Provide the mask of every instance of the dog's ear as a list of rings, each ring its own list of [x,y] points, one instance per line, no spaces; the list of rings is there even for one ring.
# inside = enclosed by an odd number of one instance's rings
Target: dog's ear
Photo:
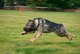
[[[34,22],[33,20],[29,19],[29,21]]]
[[[30,18],[29,21],[32,21]]]

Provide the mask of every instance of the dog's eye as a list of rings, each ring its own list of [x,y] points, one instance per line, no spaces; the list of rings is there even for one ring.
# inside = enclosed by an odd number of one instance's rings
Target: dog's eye
[[[27,26],[31,26],[29,23]]]
[[[28,24],[27,26],[29,26]]]

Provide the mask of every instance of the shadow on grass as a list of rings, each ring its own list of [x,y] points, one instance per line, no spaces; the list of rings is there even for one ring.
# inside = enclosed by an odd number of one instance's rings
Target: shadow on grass
[[[80,43],[76,42],[43,42],[41,43],[37,43],[34,45],[55,45],[66,46],[75,47],[80,46]]]
[[[17,53],[30,54],[52,54],[57,52],[62,51],[62,49],[54,48],[55,49],[51,48],[22,48],[14,50],[17,52],[15,53]]]
[[[39,42],[31,44],[30,44],[27,42],[18,42],[17,41],[16,46],[31,46],[32,45],[41,46],[46,45],[44,46],[49,45],[56,45],[65,46],[76,47],[80,45],[80,43],[76,42]]]
[[[53,54],[53,53],[55,54],[59,52],[63,52],[64,50],[62,48],[55,48],[55,47],[54,48],[51,48],[51,47],[50,48],[49,47],[48,48],[46,47],[47,45],[51,45],[52,47],[53,45],[59,45],[59,46],[63,46],[64,47],[64,46],[76,47],[79,46],[79,44],[75,42],[55,42],[54,44],[53,42],[38,42],[38,43],[34,43],[35,44],[29,45],[27,46],[27,44],[25,42],[18,42],[16,45],[16,46],[19,46],[18,48],[15,49],[15,52],[19,54]],[[43,46],[43,45],[45,45]],[[26,46],[24,47],[24,46]],[[40,46],[38,47],[38,46]],[[44,47],[45,46],[45,47]],[[77,51],[78,51],[78,50]]]
[[[50,42],[41,42],[39,43],[34,44],[36,45],[54,45],[56,43]]]
[[[77,47],[80,45],[80,43],[74,42],[59,42],[61,43],[57,43],[63,46],[66,46]]]

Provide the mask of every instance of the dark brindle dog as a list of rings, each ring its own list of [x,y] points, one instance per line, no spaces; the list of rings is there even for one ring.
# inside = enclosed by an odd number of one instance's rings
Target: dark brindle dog
[[[43,34],[41,33],[48,33],[53,32],[59,36],[61,37],[65,37],[70,40],[72,40],[72,35],[71,37],[70,33],[68,33],[64,27],[64,25],[63,24],[59,24],[54,22],[52,22],[46,19],[40,18],[34,18],[33,20],[29,20],[25,26],[23,30],[25,31],[21,33],[23,34],[22,35],[26,34],[30,32],[34,32],[37,31],[37,34],[29,41],[32,42],[33,42]]]

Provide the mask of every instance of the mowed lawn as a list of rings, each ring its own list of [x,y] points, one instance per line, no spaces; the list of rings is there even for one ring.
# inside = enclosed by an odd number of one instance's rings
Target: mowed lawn
[[[80,54],[80,12],[57,12],[41,11],[25,11],[9,10],[0,10],[0,54]],[[63,23],[68,31],[75,35],[77,37],[72,39],[74,40],[70,41],[65,38],[58,37],[56,34],[52,33],[47,33],[47,34],[45,33],[32,44],[30,45],[27,44],[30,39],[31,38],[36,34],[34,33],[33,33],[22,36],[21,33],[23,30],[23,28],[25,24],[28,20],[28,19],[37,18],[35,17],[40,17],[45,18],[51,21],[59,23]]]

